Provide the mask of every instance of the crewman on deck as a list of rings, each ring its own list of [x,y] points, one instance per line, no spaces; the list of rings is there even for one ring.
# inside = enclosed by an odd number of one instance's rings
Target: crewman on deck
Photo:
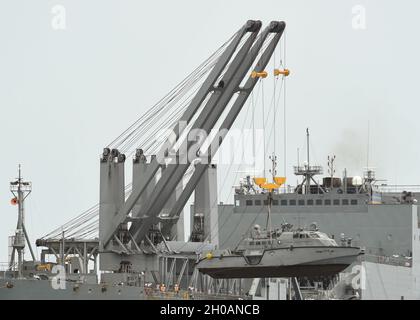
[[[174,291],[178,296],[179,290],[179,286],[180,285],[176,284],[174,286]]]

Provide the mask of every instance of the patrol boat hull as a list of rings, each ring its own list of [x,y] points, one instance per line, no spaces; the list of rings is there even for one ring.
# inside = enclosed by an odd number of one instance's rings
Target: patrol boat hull
[[[214,278],[257,278],[280,277],[299,277],[303,276],[308,277],[323,276],[336,274],[342,271],[355,261],[361,253],[360,248],[331,246],[331,247],[320,246],[318,247],[304,247],[284,248],[266,249],[260,254],[257,252],[252,252],[248,255],[244,254],[216,255],[210,258],[201,259],[197,265],[199,271]]]

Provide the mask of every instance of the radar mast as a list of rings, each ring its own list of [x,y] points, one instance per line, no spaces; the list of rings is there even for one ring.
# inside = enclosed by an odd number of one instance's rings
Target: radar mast
[[[21,166],[19,163],[18,172],[18,177],[14,181],[10,182],[10,190],[14,197],[10,200],[12,205],[17,205],[18,211],[18,217],[16,230],[14,235],[9,238],[11,253],[9,261],[9,271],[17,270],[19,279],[23,277],[23,266],[24,258],[25,238],[26,240],[32,257],[34,261],[36,260],[29,239],[25,226],[25,208],[24,204],[25,200],[32,190],[32,183],[23,180],[21,173]],[[15,262],[16,254],[17,252],[17,263]]]

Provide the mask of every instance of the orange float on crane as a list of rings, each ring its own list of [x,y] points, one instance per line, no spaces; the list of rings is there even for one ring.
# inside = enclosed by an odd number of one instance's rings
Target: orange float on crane
[[[269,74],[265,71],[258,72],[254,71],[251,73],[251,77],[254,78],[266,78],[268,75]]]
[[[290,70],[288,69],[274,69],[274,75],[277,76],[282,75],[286,77],[287,76],[290,74]]]

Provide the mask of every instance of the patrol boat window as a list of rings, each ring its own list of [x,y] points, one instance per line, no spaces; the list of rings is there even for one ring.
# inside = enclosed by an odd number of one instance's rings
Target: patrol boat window
[[[309,235],[305,233],[300,233],[298,232],[293,234],[293,238],[301,238],[301,239],[305,238],[309,238]]]

